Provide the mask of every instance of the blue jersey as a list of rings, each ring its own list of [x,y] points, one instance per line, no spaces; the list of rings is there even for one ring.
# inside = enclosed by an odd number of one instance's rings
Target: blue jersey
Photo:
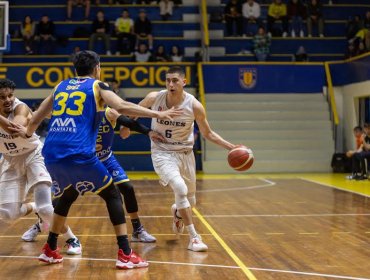
[[[45,162],[55,162],[67,158],[75,162],[82,162],[87,158],[91,159],[95,154],[95,147],[98,129],[105,110],[103,101],[98,93],[99,81],[92,78],[73,78],[62,81],[55,89],[53,95],[53,107],[52,116],[49,123],[49,132],[45,141],[43,152],[45,158]]]
[[[114,128],[116,125],[116,123],[110,121],[106,114],[110,109],[111,108],[107,108],[104,114],[98,130],[98,134],[96,144],[96,155],[99,159],[99,160],[103,161],[108,158],[112,155],[112,148],[114,137]]]

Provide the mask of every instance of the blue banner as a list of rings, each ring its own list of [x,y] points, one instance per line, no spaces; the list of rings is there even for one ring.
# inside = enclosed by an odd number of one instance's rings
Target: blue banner
[[[349,84],[362,82],[370,80],[370,55],[365,56],[361,58],[346,62],[336,63],[329,63],[333,86],[341,86]]]
[[[321,63],[295,64],[271,64],[225,63],[208,63],[202,65],[204,85],[205,93],[292,93],[321,93],[323,87],[326,83],[324,65]]]
[[[19,89],[46,88],[51,88],[55,86],[62,80],[75,76],[74,70],[71,63],[30,63],[26,64],[18,63],[12,64],[0,64],[0,78],[7,78],[13,80]],[[170,66],[161,64],[151,63],[146,64],[128,63],[111,63],[107,62],[101,64],[101,81],[108,81],[114,79],[118,80],[122,87],[128,88],[137,87],[155,88],[165,86],[165,74]],[[196,82],[195,65],[190,63],[183,63],[179,65],[185,69],[188,85],[193,88]]]

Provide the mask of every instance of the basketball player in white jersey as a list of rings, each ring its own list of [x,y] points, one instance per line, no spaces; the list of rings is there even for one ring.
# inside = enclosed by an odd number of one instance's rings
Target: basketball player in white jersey
[[[184,91],[184,87],[186,84],[185,74],[182,68],[176,66],[169,69],[166,74],[166,89],[158,92],[150,92],[139,104],[142,106],[158,111],[166,110],[172,107],[181,108],[184,112],[182,115],[171,120],[152,119],[152,130],[156,131],[166,137],[167,142],[151,142],[152,159],[154,168],[160,179],[160,183],[165,186],[168,185],[173,189],[175,197],[175,204],[173,204],[171,209],[174,217],[172,229],[176,233],[182,233],[185,226],[189,232],[190,238],[188,249],[194,251],[205,251],[209,248],[203,242],[200,236],[196,231],[193,224],[191,207],[195,205],[196,201],[195,195],[196,189],[196,184],[195,161],[193,152],[194,138],[194,120],[196,121],[202,135],[208,140],[228,150],[237,146],[225,140],[211,129],[206,118],[205,110],[201,103],[192,95]]]
[[[35,133],[29,138],[14,137],[8,129],[10,121],[21,125],[26,126],[31,117],[31,111],[29,107],[14,96],[15,83],[8,79],[0,79],[0,153],[2,153],[2,157],[0,161],[0,218],[9,221],[15,220],[32,212],[33,210],[37,212],[41,219],[50,224],[53,213],[53,207],[51,201],[51,178],[45,166],[43,157],[41,154],[42,144]],[[67,253],[74,254],[81,254],[81,245],[76,246],[75,241],[69,240]],[[35,203],[24,203],[27,195],[33,189]],[[68,240],[72,238],[78,240],[73,234],[70,229],[65,227],[63,231]],[[22,239],[29,241],[27,236],[23,236]],[[40,231],[40,228],[35,228],[34,231]]]

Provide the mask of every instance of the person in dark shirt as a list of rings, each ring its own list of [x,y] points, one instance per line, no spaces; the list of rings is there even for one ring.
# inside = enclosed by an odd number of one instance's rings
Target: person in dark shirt
[[[170,57],[167,55],[165,49],[163,45],[159,45],[157,48],[156,52],[151,56],[150,61],[155,62],[167,62],[171,61]]]
[[[324,37],[324,30],[323,32],[324,27],[324,23],[322,9],[322,5],[319,0],[311,0],[307,6],[307,15],[308,13],[307,19],[307,23],[308,37],[312,37],[312,28],[313,24],[317,25],[318,27],[318,32],[320,37]]]
[[[149,48],[150,50],[153,49],[153,44],[152,27],[151,22],[147,17],[145,9],[141,9],[139,13],[139,17],[136,20],[134,26],[134,31],[137,37],[136,44],[136,49],[138,46],[140,41],[144,40],[148,40]]]
[[[55,40],[54,33],[54,28],[55,30],[54,24],[49,18],[47,15],[43,15],[37,27],[37,35],[39,42],[39,53],[42,54],[47,54],[45,55],[53,54],[54,50],[54,44]]]
[[[89,50],[93,50],[93,48],[95,41],[99,38],[103,39],[105,44],[106,52],[107,55],[111,55],[110,46],[110,26],[109,21],[104,17],[104,13],[101,9],[97,12],[96,19],[93,21],[92,26],[92,35],[90,36],[89,45]]]
[[[234,35],[233,28],[235,22],[236,28],[236,33],[238,36],[242,36],[243,32],[243,25],[242,8],[241,4],[236,0],[230,0],[225,7],[224,12],[224,13],[226,24],[227,35],[229,36],[233,36]]]

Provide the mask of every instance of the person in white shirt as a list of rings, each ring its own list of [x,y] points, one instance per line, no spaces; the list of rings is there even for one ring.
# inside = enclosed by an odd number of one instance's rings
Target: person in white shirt
[[[162,20],[167,20],[172,16],[173,12],[173,8],[174,4],[173,1],[169,0],[161,0],[159,3],[160,13]]]
[[[243,4],[242,9],[242,11],[244,27],[244,34],[247,35],[254,35],[252,32],[248,31],[248,25],[251,24],[256,24],[258,28],[262,23],[261,19],[260,18],[261,12],[260,5],[256,2],[253,0],[248,0]]]
[[[166,142],[151,142],[151,148],[153,165],[156,172],[159,176],[161,185],[165,186],[169,186],[173,189],[175,201],[171,208],[173,219],[172,228],[175,234],[181,234],[186,226],[190,239],[187,249],[196,252],[209,250],[207,245],[203,243],[202,239],[195,229],[192,218],[192,207],[195,207],[196,199],[195,195],[196,187],[195,161],[193,152],[194,140],[194,121],[196,121],[200,131],[205,138],[210,141],[227,150],[233,149],[237,146],[229,142],[224,139],[210,128],[203,105],[192,95],[184,91],[186,80],[184,70],[177,66],[173,66],[166,72],[166,89],[164,90],[151,92],[138,104],[144,107],[150,108],[155,111],[162,111],[168,108],[174,107],[183,109],[182,115],[171,120],[166,120],[155,118],[152,119],[152,129],[160,133],[166,138]]]

